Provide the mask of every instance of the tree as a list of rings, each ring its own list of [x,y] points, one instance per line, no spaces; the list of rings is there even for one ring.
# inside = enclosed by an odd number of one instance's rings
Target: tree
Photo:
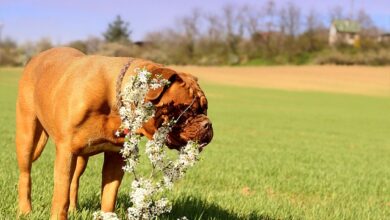
[[[272,32],[275,32],[275,14],[277,9],[276,8],[276,4],[274,0],[270,0],[264,5],[263,10],[266,18],[265,23],[266,34],[263,38],[265,47],[265,52],[266,52],[265,56],[267,57],[274,53],[277,49],[277,45],[281,43],[281,41],[279,41],[280,36],[281,35],[277,36]]]
[[[84,53],[87,53],[87,47],[85,42],[81,40],[75,40],[77,41],[73,41],[68,44],[68,46],[76,49],[79,50]]]
[[[244,5],[242,9],[243,24],[247,33],[250,35],[248,36],[252,36],[260,31],[260,24],[264,15],[264,14],[252,6],[248,5]]]
[[[357,15],[356,21],[357,19],[357,21],[360,25],[363,30],[365,30],[375,28],[375,26],[372,19],[369,14],[368,15],[364,9],[360,9]]]
[[[306,27],[306,31],[302,33],[301,38],[302,39],[304,39],[302,46],[304,49],[311,52],[322,49],[325,46],[326,42],[323,37],[327,35],[322,32],[327,29],[323,27],[323,25],[321,21],[318,17],[318,13],[312,9],[306,17],[306,21],[305,23]]]
[[[274,23],[275,15],[276,5],[274,0],[269,0],[264,7],[264,9],[266,17],[266,29],[269,34],[274,28]]]
[[[196,9],[194,9],[190,15],[182,18],[178,21],[178,25],[182,30],[180,31],[184,34],[183,37],[183,43],[186,50],[185,54],[184,55],[188,56],[189,59],[192,60],[194,59],[195,51],[195,45],[196,39],[199,34],[200,30],[200,22],[201,14],[200,10]]]
[[[211,15],[206,15],[206,19],[205,17],[207,23],[206,38],[211,42],[221,42],[223,37],[224,28],[223,24],[221,20],[222,20],[219,16],[214,14],[209,14]]]
[[[126,43],[130,42],[130,36],[132,32],[129,28],[129,23],[122,20],[121,16],[119,14],[114,21],[108,25],[108,29],[107,30],[103,35],[106,41],[109,42],[115,42]]]
[[[103,43],[103,41],[99,38],[98,37],[90,36],[85,41],[86,49],[86,53],[90,54],[94,54],[98,52]]]
[[[378,35],[379,37],[380,31],[375,25],[372,19],[369,14],[368,15],[364,9],[360,9],[357,15],[356,20],[359,24],[360,26],[360,47],[363,49],[367,49],[378,48],[379,45],[377,44],[376,39]]]
[[[294,37],[297,36],[300,30],[301,18],[301,13],[300,8],[291,2],[289,2],[287,6],[282,8],[280,11],[280,26],[281,32],[290,36],[290,37]]]
[[[40,40],[35,43],[35,47],[36,53],[37,53],[50,49],[54,47],[50,38],[41,38]]]
[[[243,38],[244,34],[244,28],[243,9],[238,9],[231,5],[226,5],[222,11],[222,17],[224,25],[225,33],[225,38],[229,59],[229,63],[239,63],[239,45]]]
[[[329,18],[331,24],[334,20],[346,19],[346,15],[345,15],[342,7],[340,6],[336,6],[331,9],[330,8],[329,14]]]
[[[20,54],[18,50],[18,46],[17,43],[13,40],[9,38],[6,38],[0,42],[0,65],[11,66],[21,65],[20,64],[19,56]]]

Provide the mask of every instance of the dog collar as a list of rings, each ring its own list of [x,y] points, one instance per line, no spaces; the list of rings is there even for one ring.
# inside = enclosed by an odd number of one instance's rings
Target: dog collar
[[[116,83],[116,105],[118,112],[123,105],[121,97],[121,92],[122,82],[125,75],[130,66],[135,59],[136,58],[129,58],[128,62],[124,65],[120,72],[120,73],[117,78]]]

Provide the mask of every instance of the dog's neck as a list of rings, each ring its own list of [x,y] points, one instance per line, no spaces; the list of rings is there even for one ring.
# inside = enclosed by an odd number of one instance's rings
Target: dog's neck
[[[111,109],[111,113],[119,118],[119,110],[123,105],[121,94],[128,81],[130,76],[134,75],[134,70],[140,66],[145,67],[149,66],[152,62],[139,59],[131,58],[127,58],[127,62],[122,61],[119,68],[116,63],[115,66],[109,66],[105,67],[105,71],[107,79],[109,83],[109,87],[107,88],[110,92],[107,98]],[[137,132],[151,139],[155,130],[153,125],[154,123],[152,119],[149,123]]]
[[[119,112],[119,110],[123,105],[122,99],[121,97],[121,93],[123,80],[129,68],[135,59],[136,58],[129,58],[128,62],[124,65],[119,74],[117,77],[115,87],[115,91],[116,97],[115,95],[116,103],[116,108]]]
[[[109,65],[105,67],[105,71],[107,75],[107,79],[110,83],[109,89],[110,93],[109,97],[109,104],[112,111],[118,113],[119,109],[122,105],[121,96],[121,92],[128,81],[130,76],[134,75],[134,70],[137,68],[145,68],[149,71],[152,71],[154,69],[163,67],[163,65],[154,63],[152,61],[135,58],[120,58],[120,63],[116,63],[109,66]]]
[[[124,86],[130,75],[133,75],[133,70],[138,66],[135,61],[139,59],[134,59],[129,65],[130,58],[115,58],[114,62],[107,63],[101,68],[104,73],[104,79],[107,83],[107,87],[104,89],[109,92],[107,92],[107,96],[106,98],[111,110],[113,114],[119,114],[118,100],[120,102],[120,94]]]

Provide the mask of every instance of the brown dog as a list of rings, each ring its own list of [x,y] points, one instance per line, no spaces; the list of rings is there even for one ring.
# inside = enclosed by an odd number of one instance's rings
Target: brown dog
[[[207,116],[207,101],[197,82],[196,78],[188,74],[178,73],[153,62],[134,58],[122,79],[119,74],[124,65],[129,62],[129,58],[120,58],[97,56],[87,56],[77,50],[69,48],[55,48],[41,53],[32,59],[27,65],[19,82],[19,90],[16,109],[16,145],[18,164],[20,172],[18,189],[19,197],[19,211],[22,215],[31,211],[31,179],[30,175],[32,162],[38,158],[43,150],[49,136],[53,139],[56,146],[56,153],[54,173],[54,188],[51,212],[51,219],[67,219],[68,209],[76,208],[79,179],[85,169],[89,156],[99,153],[104,151],[104,161],[102,175],[101,211],[113,212],[118,189],[124,174],[122,168],[124,164],[119,151],[123,143],[123,137],[116,137],[115,133],[121,123],[116,104],[118,100],[118,94],[122,89],[129,76],[134,73],[134,68],[145,67],[154,75],[159,74],[172,82],[169,87],[150,91],[146,98],[156,106],[156,112],[155,117],[148,121],[138,132],[150,139],[156,130],[165,121],[178,117],[186,107],[191,106],[190,110],[184,114],[168,136],[167,143],[168,147],[178,149],[189,140],[198,140],[203,147],[211,141],[213,134],[211,123]]]

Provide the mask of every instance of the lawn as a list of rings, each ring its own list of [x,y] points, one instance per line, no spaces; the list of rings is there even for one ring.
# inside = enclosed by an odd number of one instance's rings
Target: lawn
[[[209,100],[209,115],[212,119],[215,135],[213,141],[202,153],[202,159],[175,188],[169,196],[174,201],[173,212],[161,219],[176,219],[184,215],[191,219],[389,219],[390,212],[390,98],[385,96],[381,97],[306,91],[305,92],[231,86],[200,81]],[[21,69],[0,69],[0,193],[0,219],[15,219],[17,207],[17,178],[18,174],[14,144],[15,122],[15,101],[17,89],[17,82]],[[32,176],[33,184],[32,190],[33,212],[28,219],[48,219],[49,215],[53,184],[54,145],[50,142],[39,160],[33,164]],[[90,219],[93,212],[99,209],[99,204],[102,157],[99,155],[91,158],[87,170],[81,180],[79,211],[71,214],[71,219]],[[131,177],[127,176],[122,185],[116,211],[123,217],[128,206],[128,193]]]

